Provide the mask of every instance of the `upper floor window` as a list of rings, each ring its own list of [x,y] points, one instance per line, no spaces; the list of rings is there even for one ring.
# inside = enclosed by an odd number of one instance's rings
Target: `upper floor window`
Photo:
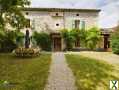
[[[56,25],[57,26],[59,26],[58,22]]]
[[[28,11],[27,13],[26,11],[26,15],[29,15]]]
[[[76,16],[79,16],[79,14],[76,14]]]
[[[80,23],[80,28],[81,30],[85,30],[85,21],[81,20]]]
[[[56,17],[57,16],[60,14],[56,13]]]
[[[75,29],[79,29],[80,27],[79,28],[80,22],[80,20],[75,20]]]

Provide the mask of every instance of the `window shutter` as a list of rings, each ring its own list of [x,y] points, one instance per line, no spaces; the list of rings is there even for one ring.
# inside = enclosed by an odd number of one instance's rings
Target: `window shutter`
[[[74,23],[74,27],[75,29],[79,29],[80,27],[80,20],[75,20]]]
[[[82,24],[82,29],[85,30],[85,21],[83,21]]]
[[[35,19],[33,19],[32,22],[32,30],[35,30]]]
[[[80,29],[83,30],[85,30],[85,21],[81,21],[80,25]]]
[[[72,20],[72,29],[76,28],[75,27],[75,20]]]

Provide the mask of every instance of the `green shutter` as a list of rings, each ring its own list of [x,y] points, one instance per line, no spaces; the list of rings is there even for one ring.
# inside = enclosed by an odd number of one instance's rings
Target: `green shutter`
[[[72,20],[72,29],[76,28],[75,27],[75,20]]]
[[[80,21],[80,28],[81,30],[85,30],[85,21]]]
[[[83,28],[81,29],[85,30],[85,22],[84,20],[82,24],[84,24],[82,26]]]

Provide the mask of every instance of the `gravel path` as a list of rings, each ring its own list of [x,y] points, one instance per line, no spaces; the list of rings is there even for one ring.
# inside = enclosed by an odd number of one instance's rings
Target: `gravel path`
[[[88,57],[94,58],[98,60],[103,60],[108,62],[112,64],[119,64],[119,55],[114,54],[110,52],[99,52],[87,51],[83,51],[81,52],[66,52],[69,54],[77,54],[82,55]]]
[[[75,83],[75,79],[72,73],[72,72],[68,66],[65,60],[65,57],[63,53],[59,52],[55,53],[53,53],[52,56],[52,62],[50,70],[50,74],[48,80],[48,82],[45,88],[45,90],[76,90]]]

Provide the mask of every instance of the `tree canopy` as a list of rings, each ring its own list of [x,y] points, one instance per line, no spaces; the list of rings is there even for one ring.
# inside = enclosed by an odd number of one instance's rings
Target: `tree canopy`
[[[0,26],[4,28],[5,28],[5,25],[8,24],[15,28],[18,28],[19,29],[24,27],[26,20],[22,12],[22,10],[25,6],[30,4],[30,1],[28,0],[0,0]]]

